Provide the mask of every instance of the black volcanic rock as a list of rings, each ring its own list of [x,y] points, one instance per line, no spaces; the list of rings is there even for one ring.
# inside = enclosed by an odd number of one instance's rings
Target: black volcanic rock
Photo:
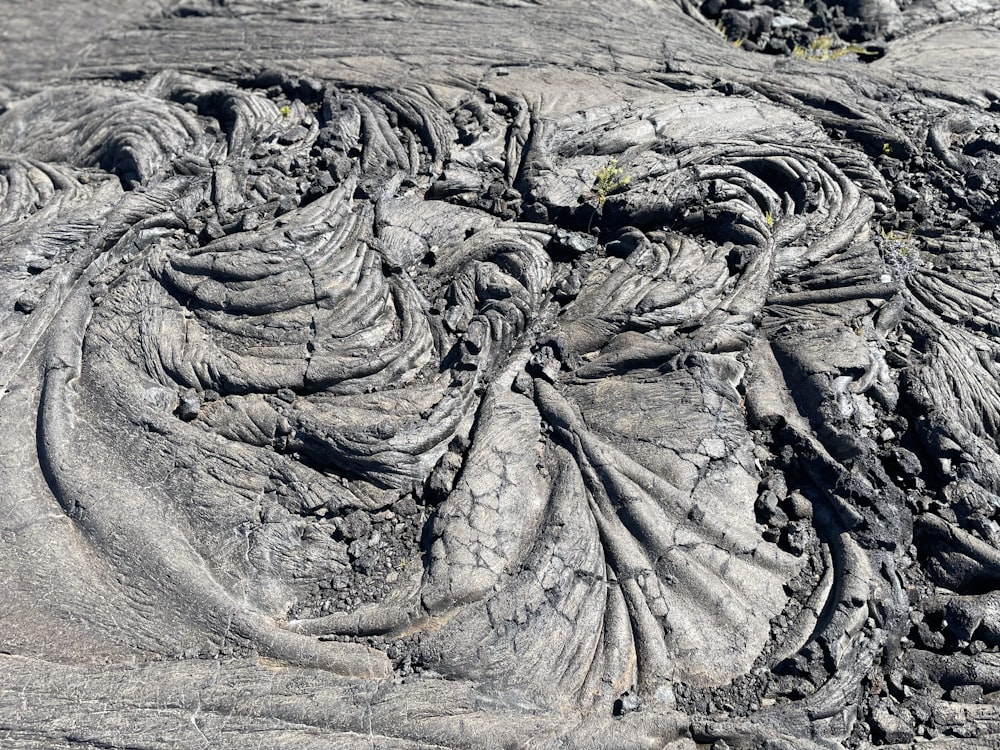
[[[1000,15],[973,2],[710,2],[238,1],[39,3],[7,3],[0,42],[0,743],[9,748],[311,747],[462,748],[727,748],[990,747],[1000,740],[1000,312],[998,290]]]

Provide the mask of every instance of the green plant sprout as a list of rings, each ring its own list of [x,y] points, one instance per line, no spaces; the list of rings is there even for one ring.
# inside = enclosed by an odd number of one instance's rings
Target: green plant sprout
[[[773,228],[775,221],[771,212],[769,211],[765,213],[764,219],[769,228]]]
[[[617,159],[613,157],[607,164],[595,173],[594,188],[599,204],[603,205],[608,196],[626,189],[631,181],[631,176],[624,174],[623,168],[619,167]]]
[[[738,49],[741,48],[746,40],[745,38],[738,38],[733,40],[729,40],[728,33],[721,18],[715,22],[714,28],[721,36],[731,43],[733,47]]]
[[[284,105],[278,110],[283,118],[289,117],[291,113],[291,109],[289,105]]]
[[[884,142],[882,146],[882,153],[885,155],[891,155],[892,151],[891,146],[888,142]]]
[[[827,36],[820,36],[813,40],[807,49],[796,44],[791,56],[796,59],[818,62],[835,61],[849,54],[864,55],[876,54],[857,45],[851,44],[840,47],[834,47],[834,40]]]

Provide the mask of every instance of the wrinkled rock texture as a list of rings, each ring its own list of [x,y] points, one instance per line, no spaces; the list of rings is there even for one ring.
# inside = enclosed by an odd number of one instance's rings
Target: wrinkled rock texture
[[[7,2],[0,7],[0,738],[3,748],[729,748],[994,747],[1000,740],[1000,229],[1000,12],[977,0],[726,0],[530,1],[418,0]]]

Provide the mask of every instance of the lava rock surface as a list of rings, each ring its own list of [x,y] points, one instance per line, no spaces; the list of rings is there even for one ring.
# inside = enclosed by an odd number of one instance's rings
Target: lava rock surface
[[[7,3],[0,46],[0,742],[6,748],[736,748],[994,747],[1000,740],[1000,227],[1000,12],[972,0],[726,0],[602,3],[568,0],[54,2]]]

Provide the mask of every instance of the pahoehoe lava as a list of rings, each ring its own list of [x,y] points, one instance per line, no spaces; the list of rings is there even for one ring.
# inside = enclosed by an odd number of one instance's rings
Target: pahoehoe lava
[[[0,743],[6,748],[740,748],[994,747],[1000,736],[1000,14],[975,0],[727,0],[597,3],[578,0],[315,0],[199,0],[75,3],[5,3],[0,32]]]

